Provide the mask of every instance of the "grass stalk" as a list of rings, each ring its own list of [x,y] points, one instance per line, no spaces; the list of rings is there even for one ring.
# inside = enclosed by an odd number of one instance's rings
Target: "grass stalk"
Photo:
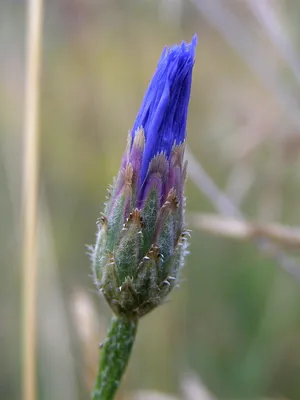
[[[22,291],[23,322],[22,339],[23,358],[22,361],[22,400],[36,400],[36,303],[37,281],[37,213],[38,191],[38,151],[39,91],[41,38],[42,16],[42,0],[28,0],[27,7],[27,32],[25,94],[24,127],[23,169],[22,216],[22,264],[23,268]]]

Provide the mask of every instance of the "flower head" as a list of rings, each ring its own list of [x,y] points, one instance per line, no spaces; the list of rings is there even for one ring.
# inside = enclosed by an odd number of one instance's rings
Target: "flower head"
[[[100,226],[92,257],[95,282],[102,291],[108,302],[117,314],[135,315],[140,316],[145,314],[162,302],[176,282],[185,253],[186,231],[184,225],[184,196],[183,191],[186,173],[186,166],[183,162],[188,106],[190,95],[196,41],[196,35],[190,44],[183,43],[164,50],[158,63],[156,71],[151,81],[132,129],[129,133],[127,146],[118,176],[112,188]]]

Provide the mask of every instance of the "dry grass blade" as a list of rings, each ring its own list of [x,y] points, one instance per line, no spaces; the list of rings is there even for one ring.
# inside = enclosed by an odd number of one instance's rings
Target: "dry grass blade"
[[[277,1],[263,0],[260,1],[250,0],[247,4],[257,19],[262,25],[266,30],[270,39],[281,55],[289,66],[293,72],[298,82],[300,83],[300,63],[291,40],[288,36],[286,30],[284,30],[275,7],[279,5]]]
[[[285,112],[293,123],[295,127],[299,128],[300,124],[300,120],[298,110],[297,101],[292,93],[286,89],[285,85],[281,81],[277,69],[271,61],[269,61],[262,47],[258,45],[252,33],[250,24],[245,20],[241,20],[232,9],[230,1],[218,0],[203,1],[201,0],[191,0],[196,6],[201,13],[211,25],[215,27],[231,47],[236,51],[249,67],[274,96]]]
[[[240,240],[250,240],[254,239],[267,238],[275,242],[280,246],[296,248],[300,248],[300,229],[294,228],[276,223],[268,224],[263,224],[247,221],[242,221],[237,219],[224,217],[216,214],[210,214],[192,213],[188,215],[189,226],[209,233],[215,235]]]
[[[76,367],[72,350],[72,334],[68,320],[68,308],[64,301],[62,286],[59,278],[58,267],[53,240],[53,230],[48,205],[45,198],[41,193],[38,210],[38,261],[39,267],[37,295],[38,296],[37,309],[37,324],[40,338],[39,345],[39,367],[38,372],[39,380],[39,384],[43,389],[43,400],[66,400],[70,399],[75,400],[79,400],[78,383],[78,377],[76,374]]]
[[[133,400],[180,400],[176,397],[174,397],[170,395],[162,393],[151,391],[140,391],[130,395],[130,399]]]
[[[215,396],[212,394],[195,374],[190,373],[186,376],[185,376],[181,383],[182,390],[185,396],[184,398],[187,400],[215,400]]]
[[[221,215],[232,218],[233,217],[241,221],[246,221],[245,217],[239,209],[231,201],[215,184],[208,174],[205,171],[189,149],[187,149],[186,155],[189,162],[189,177],[195,184],[202,193],[204,193],[211,202],[215,208]],[[292,276],[300,282],[300,268],[297,262],[291,257],[290,257],[274,243],[274,240],[270,240],[270,238],[264,235],[259,238],[254,238],[255,243],[260,251],[273,257],[276,262]]]
[[[23,310],[23,336],[22,391],[23,400],[36,400],[36,296],[37,264],[37,246],[36,242],[37,218],[37,196],[38,174],[38,120],[39,98],[40,54],[42,7],[42,0],[28,0],[28,7],[27,40],[27,65],[25,87],[25,110],[24,133],[24,157],[23,180],[23,207],[22,211],[23,219],[23,252],[22,256],[23,270],[23,296],[22,300]]]

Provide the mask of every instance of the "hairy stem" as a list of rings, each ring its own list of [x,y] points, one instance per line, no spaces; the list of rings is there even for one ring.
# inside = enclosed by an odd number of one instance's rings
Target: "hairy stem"
[[[101,348],[99,354],[99,364],[98,371],[92,395],[92,400],[112,400],[119,386],[121,380],[124,373],[130,356],[136,333],[138,324],[137,320],[127,319],[128,318],[114,316],[106,339]]]

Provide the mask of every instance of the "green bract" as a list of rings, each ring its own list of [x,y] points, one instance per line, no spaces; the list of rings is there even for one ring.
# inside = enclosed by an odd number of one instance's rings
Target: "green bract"
[[[132,129],[129,133],[126,151],[123,158],[118,176],[111,190],[111,194],[100,222],[97,240],[92,256],[94,280],[115,313],[120,316],[141,317],[161,303],[178,281],[178,272],[183,263],[185,253],[187,232],[184,225],[184,187],[186,172],[186,165],[183,161],[186,132],[187,117],[197,36],[189,44],[183,43],[164,50],[148,88]]]
[[[136,134],[133,146],[128,151],[127,161],[121,169],[112,189],[104,213],[100,219],[96,245],[92,255],[93,273],[96,286],[100,289],[113,311],[118,315],[133,317],[139,317],[144,315],[161,303],[178,281],[178,272],[183,263],[184,256],[186,252],[186,237],[188,233],[184,227],[183,217],[184,209],[183,189],[186,169],[183,164],[184,143],[178,146],[174,144],[169,161],[163,153],[158,155],[152,159],[149,166],[146,184],[141,188],[137,187],[138,170],[130,155],[139,153],[142,159],[145,143],[144,131],[140,129]]]

